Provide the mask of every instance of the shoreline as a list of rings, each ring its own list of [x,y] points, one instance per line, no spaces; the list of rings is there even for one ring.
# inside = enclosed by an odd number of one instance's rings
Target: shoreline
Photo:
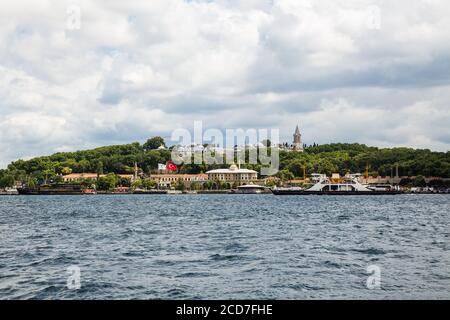
[[[186,195],[259,195],[284,196],[282,197],[291,196],[383,196],[406,195],[450,195],[450,192],[401,192],[391,193],[387,192],[361,193],[356,192],[336,193],[322,192],[324,193],[314,192],[292,193],[293,194],[285,193],[275,194],[271,192],[259,193],[249,193],[239,192],[221,191],[205,192],[207,191],[193,192],[165,192],[160,191],[156,192],[149,192],[127,193],[100,192],[95,194],[83,193],[41,193],[43,194],[36,193],[24,194],[16,193],[12,194],[0,193],[0,197],[3,196],[113,196],[136,195],[166,195],[170,196],[179,195],[185,196]]]

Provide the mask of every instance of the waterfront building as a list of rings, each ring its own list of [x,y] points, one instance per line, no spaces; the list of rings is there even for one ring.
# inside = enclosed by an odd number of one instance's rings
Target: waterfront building
[[[412,180],[416,179],[416,176],[380,176],[372,177],[374,176],[370,176],[366,177],[361,177],[360,179],[362,183],[367,184],[398,184],[404,179],[408,179]],[[430,182],[435,180],[450,181],[450,179],[449,178],[445,178],[433,176],[429,176],[431,177],[424,177],[426,183],[430,183]]]
[[[98,178],[100,176],[96,173],[74,173],[66,175],[65,175],[62,177],[64,182],[68,183],[69,182],[78,182],[82,181],[86,179],[92,179],[94,180]]]
[[[152,174],[149,179],[156,181],[158,185],[158,188],[170,188],[174,184],[180,182],[184,183],[188,190],[194,182],[202,184],[208,180],[208,174]]]
[[[293,180],[288,180],[284,183],[289,186],[294,186],[301,185],[307,183],[308,183],[311,181],[307,179],[291,179]]]
[[[237,183],[238,185],[247,184],[252,181],[254,182],[258,180],[258,175],[257,171],[246,169],[242,169],[234,164],[228,169],[219,169],[213,170],[206,172],[208,176],[208,180],[215,181],[227,182],[232,183]]]
[[[82,181],[86,179],[90,179],[94,180],[100,177],[102,177],[106,176],[106,174],[88,173],[73,173],[66,175],[62,176],[64,182],[68,183],[73,182],[78,182]],[[132,182],[135,181],[135,175],[131,174],[118,174],[119,177],[124,178],[130,179]]]

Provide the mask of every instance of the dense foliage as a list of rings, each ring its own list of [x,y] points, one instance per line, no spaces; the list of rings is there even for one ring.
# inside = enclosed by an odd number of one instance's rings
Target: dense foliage
[[[368,165],[370,175],[375,175],[389,176],[395,173],[395,169],[398,165],[399,176],[435,176],[445,178],[450,178],[450,152],[433,152],[429,150],[417,150],[409,148],[382,148],[370,147],[360,144],[326,144],[306,147],[304,153],[281,151],[280,156],[280,171],[277,175],[285,180],[303,176],[304,168],[307,174],[315,172],[330,174],[336,172],[343,174],[350,172],[364,172]],[[142,173],[147,174],[157,169],[158,163],[164,163],[170,160],[171,151],[166,149],[153,149],[165,144],[161,137],[156,137],[148,140],[143,146],[136,142],[131,144],[101,147],[97,149],[72,152],[62,152],[47,156],[34,158],[28,161],[18,160],[11,163],[6,170],[0,170],[0,188],[12,185],[17,180],[31,185],[48,181],[57,182],[61,180],[61,175],[72,173],[92,172],[101,174],[114,173],[118,174],[133,173],[135,161]],[[221,164],[211,165],[196,165],[186,164],[179,166],[179,173],[198,173],[226,166]],[[112,177],[105,177],[101,182],[105,189],[116,183]],[[243,167],[259,170],[261,165],[243,165]]]
[[[369,168],[369,174],[373,176],[388,176],[395,174],[397,165],[400,176],[415,176],[419,175],[428,176],[436,176],[446,178],[450,178],[450,152],[445,153],[441,152],[433,152],[429,150],[420,150],[409,148],[382,148],[370,147],[360,144],[328,144],[306,148],[303,154],[290,153],[281,155],[281,169],[288,169],[296,176],[302,176],[299,171],[301,166],[306,165],[306,172],[315,172],[331,174],[333,172],[338,172],[344,174],[347,172],[364,172],[367,165]]]

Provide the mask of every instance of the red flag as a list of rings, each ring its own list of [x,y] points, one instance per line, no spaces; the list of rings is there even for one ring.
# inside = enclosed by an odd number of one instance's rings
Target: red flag
[[[175,171],[177,170],[177,166],[172,162],[170,161],[166,163],[167,170],[170,171]]]

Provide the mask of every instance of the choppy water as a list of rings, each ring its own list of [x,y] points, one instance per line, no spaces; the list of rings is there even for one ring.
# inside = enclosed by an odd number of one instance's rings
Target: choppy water
[[[32,196],[0,197],[0,299],[100,299],[104,298],[123,299],[267,299],[354,298],[358,299],[409,298],[450,298],[450,195],[429,195],[321,197],[317,196],[205,195],[168,196],[164,195],[120,196]],[[80,266],[81,289],[69,290],[66,286],[68,275],[67,268],[72,265]],[[381,271],[381,288],[369,290],[366,285],[369,265],[377,265]]]

